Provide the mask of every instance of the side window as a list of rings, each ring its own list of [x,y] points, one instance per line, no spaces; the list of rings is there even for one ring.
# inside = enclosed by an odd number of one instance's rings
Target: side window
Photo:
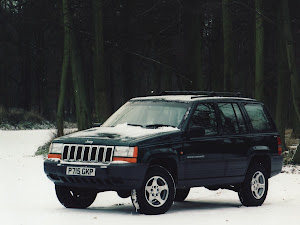
[[[245,107],[245,109],[249,117],[254,131],[257,132],[263,132],[272,131],[274,128],[262,105],[258,104],[246,104]]]
[[[202,103],[198,105],[192,117],[192,119],[190,123],[190,127],[196,126],[200,126],[204,128],[205,132],[205,136],[212,135],[214,135],[218,133],[217,123],[216,118],[215,108],[213,103]]]
[[[240,110],[237,104],[235,103],[218,103],[218,106],[220,110],[221,123],[223,132],[227,134],[247,133],[245,122]]]
[[[231,103],[218,103],[218,106],[220,110],[221,123],[223,132],[227,134],[232,134],[239,133],[239,128],[235,112]]]
[[[247,130],[245,121],[243,116],[241,112],[239,106],[238,108],[238,104],[234,103],[233,105],[235,113],[236,113],[236,116],[238,121],[239,129],[240,133],[247,133]]]

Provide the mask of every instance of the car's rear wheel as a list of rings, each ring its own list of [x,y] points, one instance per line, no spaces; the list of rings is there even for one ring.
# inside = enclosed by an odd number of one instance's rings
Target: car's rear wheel
[[[67,208],[79,208],[83,209],[89,207],[94,201],[97,195],[97,193],[90,190],[77,188],[73,188],[62,186],[56,185],[55,188],[57,197],[61,204]]]
[[[166,212],[171,206],[174,200],[175,192],[175,184],[171,174],[167,170],[159,166],[155,166],[150,168],[146,174],[142,187],[139,189],[132,191],[132,201],[134,206],[138,212],[151,215],[162,214]]]
[[[251,166],[247,172],[245,180],[242,184],[239,193],[239,197],[242,204],[246,206],[258,206],[262,205],[266,198],[268,190],[268,178],[267,173],[264,167],[260,164],[255,164]]]
[[[190,188],[186,188],[184,189],[176,189],[176,192],[174,201],[181,202],[185,200],[188,195],[190,191]]]

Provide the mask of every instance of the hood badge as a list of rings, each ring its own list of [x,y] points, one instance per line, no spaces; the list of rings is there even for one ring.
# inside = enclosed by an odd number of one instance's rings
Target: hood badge
[[[85,143],[88,144],[93,144],[93,141],[86,140]]]

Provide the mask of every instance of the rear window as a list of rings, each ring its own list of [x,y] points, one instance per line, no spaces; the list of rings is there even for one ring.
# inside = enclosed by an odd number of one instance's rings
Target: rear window
[[[254,132],[263,132],[274,131],[275,129],[271,120],[271,119],[262,104],[245,104],[245,109],[249,117]]]

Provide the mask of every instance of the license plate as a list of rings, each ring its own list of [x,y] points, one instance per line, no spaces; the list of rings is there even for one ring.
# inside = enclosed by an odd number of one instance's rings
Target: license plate
[[[86,176],[95,176],[96,170],[95,168],[83,167],[67,167],[66,172],[67,175],[71,175]]]

